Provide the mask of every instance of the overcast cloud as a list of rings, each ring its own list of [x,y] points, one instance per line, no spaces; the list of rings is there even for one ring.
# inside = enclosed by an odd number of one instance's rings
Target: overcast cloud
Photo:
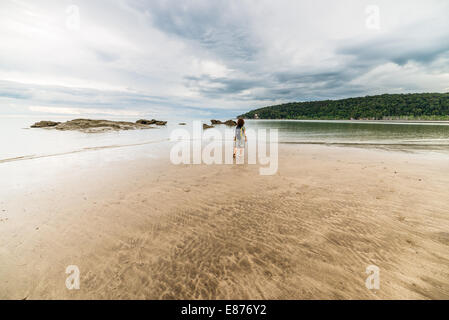
[[[257,107],[284,102],[339,98],[385,93],[430,92],[448,92],[449,86],[449,2],[445,0],[416,1],[412,0],[378,1],[348,0],[230,1],[161,1],[127,0],[17,1],[1,0],[0,8],[0,115],[50,114],[97,115],[124,117],[229,117]],[[379,21],[376,15],[377,7],[379,11]]]

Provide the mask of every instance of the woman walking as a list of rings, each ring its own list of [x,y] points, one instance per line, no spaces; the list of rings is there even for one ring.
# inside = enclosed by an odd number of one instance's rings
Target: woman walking
[[[242,155],[245,147],[245,142],[247,141],[246,132],[245,134],[244,120],[242,119],[238,119],[237,124],[237,126],[235,130],[235,136],[234,138],[235,144],[233,156],[234,158],[236,157],[237,149],[240,149],[240,155]]]

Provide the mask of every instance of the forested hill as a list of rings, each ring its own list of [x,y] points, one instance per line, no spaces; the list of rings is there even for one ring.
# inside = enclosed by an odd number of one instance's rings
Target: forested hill
[[[385,120],[389,119],[432,120],[449,120],[449,93],[420,93],[418,94],[388,94],[344,99],[340,100],[331,100],[304,102],[296,102],[279,105],[271,106],[253,110],[240,116],[244,118],[251,119],[255,118],[256,113],[258,118],[263,119],[368,119]]]

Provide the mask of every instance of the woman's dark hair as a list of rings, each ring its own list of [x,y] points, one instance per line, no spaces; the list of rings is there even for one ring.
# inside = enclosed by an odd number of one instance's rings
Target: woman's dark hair
[[[240,119],[237,120],[237,127],[241,128],[242,127],[244,126],[244,120],[240,118]]]

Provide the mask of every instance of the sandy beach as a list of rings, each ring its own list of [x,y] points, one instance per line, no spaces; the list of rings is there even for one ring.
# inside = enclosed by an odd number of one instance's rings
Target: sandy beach
[[[279,151],[279,170],[275,176],[259,176],[259,165],[173,165],[166,159],[150,161],[140,159],[114,162],[107,165],[89,167],[66,173],[46,186],[24,193],[18,192],[0,200],[0,298],[5,299],[449,299],[449,163],[446,155],[438,155],[315,145],[281,145]],[[65,285],[66,267],[74,264],[80,269],[80,290],[68,290]],[[365,285],[367,265],[377,265],[380,270],[380,290],[368,290]]]

